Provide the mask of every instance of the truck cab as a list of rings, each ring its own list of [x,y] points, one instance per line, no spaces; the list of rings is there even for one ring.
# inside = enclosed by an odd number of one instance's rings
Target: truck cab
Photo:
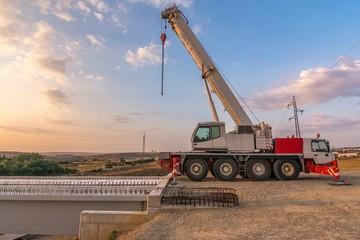
[[[331,152],[328,140],[316,138],[317,139],[305,138],[303,140],[304,145],[303,150],[305,160],[306,159],[313,159],[315,164],[326,164],[331,162],[335,159],[335,155]]]
[[[227,143],[225,127],[225,123],[221,122],[202,122],[197,124],[197,125],[193,132],[191,140],[192,146],[192,151],[227,151]]]

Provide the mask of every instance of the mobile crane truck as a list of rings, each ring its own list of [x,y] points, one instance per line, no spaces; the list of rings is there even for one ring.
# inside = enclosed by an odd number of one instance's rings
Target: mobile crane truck
[[[217,178],[223,181],[232,181],[239,175],[244,178],[260,181],[267,180],[272,174],[281,180],[293,180],[298,178],[300,172],[323,174],[333,176],[335,181],[340,181],[338,164],[327,140],[321,139],[319,133],[317,138],[272,138],[272,128],[266,123],[253,124],[241,105],[210,57],[189,26],[186,18],[176,5],[161,11],[161,18],[168,22],[195,62],[201,72],[213,115],[215,121],[198,123],[191,137],[192,152],[173,152],[159,158],[162,167],[166,167],[174,173],[185,173],[188,178],[194,181],[201,181],[206,177],[209,171]],[[219,121],[211,96],[209,85],[211,89],[217,96],[236,124],[235,130],[227,133],[225,129],[225,123]],[[163,32],[161,38],[163,45],[167,36]]]

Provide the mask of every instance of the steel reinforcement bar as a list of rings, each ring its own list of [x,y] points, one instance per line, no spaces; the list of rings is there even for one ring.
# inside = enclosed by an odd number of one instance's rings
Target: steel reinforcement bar
[[[220,207],[239,206],[239,200],[235,190],[230,188],[166,188],[163,193],[161,201],[162,204],[193,206],[205,206]]]

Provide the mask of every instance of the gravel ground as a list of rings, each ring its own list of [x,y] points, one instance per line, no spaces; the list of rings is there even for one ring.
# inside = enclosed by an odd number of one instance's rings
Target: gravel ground
[[[165,206],[154,214],[148,221],[129,233],[121,235],[118,239],[174,239],[178,240],[185,239],[242,239],[247,240],[270,239],[360,239],[360,172],[342,172],[343,179],[353,185],[349,186],[331,186],[327,184],[332,181],[332,177],[312,174],[301,174],[297,181],[283,181],[273,180],[262,182],[257,182],[239,178],[233,182],[221,182],[210,175],[202,182],[192,182],[184,176],[178,177],[178,182],[186,187],[222,187],[235,189],[239,197],[240,205],[236,207],[214,208],[184,207],[173,207]]]

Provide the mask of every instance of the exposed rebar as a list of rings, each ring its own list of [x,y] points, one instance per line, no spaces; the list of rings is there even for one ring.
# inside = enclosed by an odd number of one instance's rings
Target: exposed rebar
[[[176,205],[195,206],[204,206],[221,207],[238,206],[239,202],[238,197],[235,190],[230,188],[171,188],[166,188],[163,193],[161,201],[162,204]]]

